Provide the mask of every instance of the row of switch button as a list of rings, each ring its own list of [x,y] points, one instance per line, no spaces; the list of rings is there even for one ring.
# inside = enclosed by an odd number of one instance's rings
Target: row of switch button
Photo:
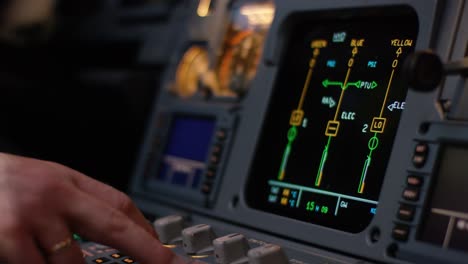
[[[84,242],[80,239],[80,246],[82,250],[84,258],[87,264],[138,264],[135,260],[121,253],[117,250],[107,246],[92,242]]]
[[[120,262],[115,262],[115,261],[110,263],[111,259],[109,259],[105,257],[99,257],[101,258],[94,259],[93,262],[98,264],[102,264],[106,263],[111,264],[117,264]],[[136,262],[132,259],[130,258],[126,258],[120,261],[122,262],[119,263],[133,264]]]
[[[182,216],[168,216],[157,220],[154,223],[155,229],[159,236],[160,241],[168,247],[176,247],[181,245],[188,256],[196,258],[202,256],[214,255],[217,263],[224,264],[239,264],[243,263],[258,264],[280,264],[289,263],[283,250],[279,246],[270,244],[251,249],[244,235],[238,234],[232,234],[217,238],[211,226],[203,224],[193,226],[184,229],[184,221]]]
[[[215,133],[216,142],[213,146],[211,151],[211,155],[209,159],[207,168],[205,174],[205,180],[201,188],[201,192],[207,195],[212,192],[214,179],[218,170],[218,166],[220,162],[222,152],[224,148],[224,143],[227,138],[227,129],[220,129]]]
[[[405,203],[408,202],[417,202],[420,198],[421,188],[423,184],[423,178],[420,176],[411,174],[407,178],[406,182],[406,186],[402,194],[402,196],[405,201],[404,203],[400,204],[397,214],[397,218],[401,221],[410,222],[414,220],[414,216],[416,212],[416,207],[413,205]],[[423,142],[416,143],[413,156],[412,161],[414,168],[422,168],[425,164],[427,160],[429,152],[429,147],[427,143]],[[401,241],[407,241],[409,236],[410,228],[408,225],[402,224],[396,224],[392,231],[392,235],[394,239]]]

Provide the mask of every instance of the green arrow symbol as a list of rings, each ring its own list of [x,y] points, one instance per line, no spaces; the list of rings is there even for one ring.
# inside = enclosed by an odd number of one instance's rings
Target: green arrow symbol
[[[322,85],[326,88],[328,88],[329,81],[327,80],[329,79],[325,79],[322,83]]]
[[[332,81],[327,80],[329,79],[325,79],[322,83],[322,85],[326,88],[328,88],[329,85],[333,85],[340,86],[342,89],[343,84],[342,82]]]
[[[371,88],[372,89],[376,88],[378,85],[375,81],[372,81]]]

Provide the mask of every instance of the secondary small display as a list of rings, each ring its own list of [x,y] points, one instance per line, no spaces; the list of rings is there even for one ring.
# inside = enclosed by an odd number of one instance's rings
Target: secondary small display
[[[192,116],[182,116],[174,116],[169,130],[169,134],[166,147],[162,155],[159,171],[156,175],[157,180],[176,185],[196,189],[199,187],[206,164],[206,160],[210,149],[215,127],[215,120],[211,118]]]
[[[369,224],[377,209],[379,195],[401,116],[406,104],[405,100],[408,88],[400,73],[405,58],[414,50],[418,29],[417,17],[410,8],[402,6],[388,9],[356,10],[316,13],[306,16],[315,18],[305,20],[301,17],[287,32],[291,32],[284,50],[269,108],[260,137],[250,174],[247,190],[247,202],[251,207],[276,214],[354,233],[363,231]]]
[[[437,179],[434,185],[432,198],[427,211],[427,217],[425,217],[425,222],[420,231],[419,239],[446,248],[468,251],[468,204],[463,199],[466,195],[466,191],[468,187],[468,179],[467,175],[468,171],[468,146],[444,145],[440,154],[440,162],[437,175]]]

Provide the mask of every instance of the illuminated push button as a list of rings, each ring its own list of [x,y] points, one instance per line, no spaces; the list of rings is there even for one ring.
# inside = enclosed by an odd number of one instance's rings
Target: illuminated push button
[[[405,200],[411,201],[415,201],[419,200],[420,192],[421,191],[417,188],[411,187],[407,187],[403,192],[403,194],[402,195]]]
[[[426,162],[429,150],[429,148],[427,144],[425,143],[418,143],[415,148],[413,158],[413,165],[418,168],[420,168],[424,166]]]
[[[212,184],[213,186],[212,182],[208,181],[206,181],[203,184],[202,188],[201,186],[201,192],[205,194],[210,194],[212,190]]]
[[[223,148],[222,144],[218,144],[220,143],[216,144],[215,144],[212,149],[212,153],[213,155],[217,155],[219,156],[222,152]]]
[[[399,208],[397,216],[400,220],[407,221],[412,221],[414,218],[415,211],[415,207],[410,205],[402,204],[401,204]]]
[[[207,178],[211,178],[210,179],[215,177],[216,173],[216,167],[212,166],[207,169],[205,174]]]
[[[239,234],[231,234],[226,236],[218,238],[213,241],[214,251],[216,262],[220,264],[234,264],[248,263],[247,253],[249,249],[249,246],[246,239],[243,235]]]
[[[407,185],[411,186],[418,187],[422,186],[423,183],[423,179],[422,178],[418,176],[411,175],[407,177]]]
[[[216,154],[212,154],[210,157],[210,160],[209,160],[212,165],[218,165],[220,161],[220,156]]]
[[[285,264],[289,263],[289,262],[284,252],[280,246],[275,245],[271,244],[266,245],[249,250],[248,253],[249,264]]]
[[[413,157],[413,164],[416,168],[420,168],[423,167],[426,161],[426,157],[425,156],[415,155]]]
[[[392,233],[392,237],[397,240],[402,241],[406,241],[408,240],[409,232],[409,227],[405,225],[397,225],[393,228]]]
[[[415,149],[415,154],[419,154],[423,155],[427,154],[428,150],[428,147],[426,143],[421,143],[417,144],[417,145]]]
[[[224,141],[227,137],[227,133],[226,129],[219,129],[216,133],[216,138],[220,141]]]
[[[212,242],[215,238],[215,236],[211,226],[203,224],[198,225],[184,229],[182,232],[183,246],[186,253],[190,255],[200,255],[211,254],[213,250]]]
[[[184,220],[182,216],[174,215],[161,218],[154,221],[153,225],[159,237],[160,242],[166,245],[174,245],[179,244],[182,239],[181,235],[183,228],[184,224]]]
[[[109,262],[110,260],[104,257],[103,257],[93,260],[93,262],[98,264],[105,263]]]

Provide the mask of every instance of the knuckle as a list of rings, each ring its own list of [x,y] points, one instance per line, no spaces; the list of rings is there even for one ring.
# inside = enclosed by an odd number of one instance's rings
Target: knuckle
[[[107,219],[107,223],[106,227],[110,233],[115,235],[123,233],[129,228],[128,226],[128,222],[126,218],[122,213],[117,210],[110,210]]]
[[[133,202],[128,196],[121,192],[118,192],[116,195],[115,199],[116,199],[117,208],[116,209],[123,213],[127,215],[130,213],[131,213],[135,206]]]
[[[25,209],[32,209],[38,207],[45,204],[50,196],[51,193],[49,188],[47,186],[43,186],[43,184],[37,185],[37,188],[28,195],[26,195],[20,200],[22,200],[22,204],[21,204],[24,208]]]
[[[56,208],[66,200],[67,200],[71,192],[67,192],[67,186],[59,181],[52,179],[46,179],[38,183],[32,188],[30,192],[23,195],[18,201],[19,205],[23,211],[29,214],[40,214],[40,211],[46,209],[51,209]]]

